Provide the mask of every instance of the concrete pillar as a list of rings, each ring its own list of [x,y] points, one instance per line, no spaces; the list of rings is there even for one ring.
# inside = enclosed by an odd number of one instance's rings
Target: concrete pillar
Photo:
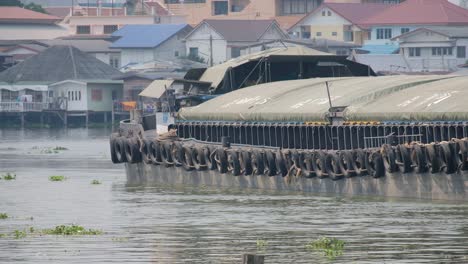
[[[107,112],[104,112],[104,123],[107,123],[108,121]]]
[[[88,128],[89,120],[89,113],[87,110],[85,113],[85,124],[86,128]]]
[[[64,111],[64,115],[63,120],[64,126],[67,127],[68,125],[68,115],[67,111]]]
[[[42,111],[40,114],[40,126],[43,127],[44,125],[44,114]]]
[[[21,128],[24,128],[25,124],[25,113],[23,112],[20,113],[21,124]]]

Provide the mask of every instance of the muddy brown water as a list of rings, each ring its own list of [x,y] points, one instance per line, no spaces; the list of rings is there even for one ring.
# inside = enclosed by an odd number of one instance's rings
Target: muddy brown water
[[[257,253],[266,255],[266,263],[468,263],[468,204],[407,200],[391,200],[380,198],[313,196],[296,193],[279,193],[249,190],[235,190],[170,186],[127,187],[123,165],[114,165],[109,161],[108,136],[111,131],[104,129],[35,130],[0,130],[0,173],[11,171],[18,175],[15,181],[0,180],[0,210],[11,217],[0,222],[0,263],[239,263],[242,253]],[[104,235],[71,237],[29,234],[24,238],[16,239],[10,234],[16,230],[43,229],[73,223],[103,231]],[[331,262],[315,251],[307,251],[305,245],[321,236],[336,237],[346,242],[343,255]],[[57,153],[45,153],[49,147],[62,146],[70,149]],[[47,179],[52,175],[63,175],[68,178],[62,182],[52,182]],[[267,246],[257,248],[257,240],[267,241]],[[91,180],[101,180],[101,185],[91,185]]]

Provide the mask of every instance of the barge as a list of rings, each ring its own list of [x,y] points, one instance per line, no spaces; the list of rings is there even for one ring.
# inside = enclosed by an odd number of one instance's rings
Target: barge
[[[466,105],[468,77],[454,76],[388,76],[379,77],[324,78],[268,83],[241,89],[220,96],[195,107],[184,108],[179,111],[171,130],[173,134],[158,135],[155,130],[156,126],[155,117],[134,115],[133,120],[122,121],[119,131],[111,136],[110,143],[112,162],[125,164],[128,184],[178,184],[212,186],[230,188],[254,188],[272,190],[282,190],[345,195],[374,196],[439,200],[468,201],[468,109]]]

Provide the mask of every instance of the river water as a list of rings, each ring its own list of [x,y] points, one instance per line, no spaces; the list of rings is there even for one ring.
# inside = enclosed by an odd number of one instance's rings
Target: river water
[[[0,263],[239,263],[242,253],[258,253],[266,256],[266,263],[468,263],[468,204],[373,198],[353,198],[307,195],[296,193],[278,193],[247,190],[215,190],[208,187],[200,188],[159,186],[153,187],[127,187],[123,165],[113,165],[109,160],[108,136],[112,131],[104,129],[35,130],[0,130],[0,173],[15,172],[18,179],[10,181],[0,180],[0,213],[7,213],[9,218],[0,221]],[[317,252],[308,250],[304,245],[322,236],[333,237],[346,241],[343,254],[332,261]],[[56,227],[63,224],[76,224],[89,228],[102,230],[104,234],[95,236],[63,236],[41,235],[37,232],[29,233],[30,226],[37,230]],[[66,181],[53,183],[47,178],[52,175],[65,175]],[[11,234],[16,230],[26,230],[27,237],[17,239]],[[58,153],[48,153],[48,149],[57,146],[69,148]],[[91,180],[99,180],[102,184],[92,185]]]

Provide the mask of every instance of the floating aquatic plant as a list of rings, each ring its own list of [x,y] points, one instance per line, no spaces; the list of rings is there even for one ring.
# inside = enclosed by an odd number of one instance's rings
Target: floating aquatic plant
[[[337,257],[342,255],[345,243],[344,241],[334,238],[320,237],[320,238],[307,244],[306,247],[309,250],[315,250],[321,252],[321,254],[331,260],[335,259]]]
[[[51,150],[59,151],[68,150],[68,148],[60,146],[57,146]]]
[[[4,174],[3,174],[1,178],[0,176],[0,180],[2,178],[5,180],[14,180],[16,179],[16,175],[17,174],[8,172]]]
[[[89,229],[85,229],[84,227],[76,225],[71,225],[69,226],[65,225],[61,225],[51,229],[46,229],[42,230],[43,235],[44,234],[51,235],[68,235],[66,236],[73,235],[101,235],[103,232],[101,230]]]
[[[0,213],[0,219],[7,219],[8,217],[9,216],[5,213]]]
[[[93,180],[91,183],[91,184],[96,185],[98,185],[102,183],[98,180]]]
[[[52,181],[62,181],[66,180],[66,177],[62,175],[52,175],[54,176],[49,176],[49,180]]]
[[[14,238],[17,239],[25,238],[27,235],[25,231],[17,230],[16,229],[13,233]]]

